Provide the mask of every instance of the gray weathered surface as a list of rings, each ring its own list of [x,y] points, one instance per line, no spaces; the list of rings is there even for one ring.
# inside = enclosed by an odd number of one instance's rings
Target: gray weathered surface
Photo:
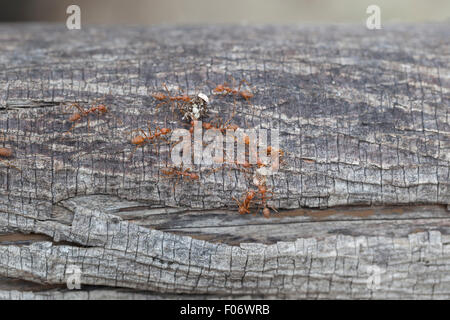
[[[15,148],[15,157],[10,161],[22,171],[0,164],[0,276],[39,283],[44,292],[7,285],[0,287],[0,297],[31,298],[77,296],[55,290],[65,283],[67,265],[81,266],[83,285],[112,287],[106,297],[125,297],[113,287],[157,292],[154,297],[184,293],[206,297],[349,298],[450,298],[450,250],[449,213],[445,206],[450,203],[449,32],[448,24],[409,26],[386,26],[384,30],[371,32],[360,26],[294,27],[86,28],[80,32],[70,32],[58,25],[0,25],[0,125],[3,147]],[[248,187],[238,172],[219,171],[212,175],[201,174],[200,183],[180,182],[173,195],[172,181],[161,177],[158,170],[168,162],[167,148],[161,144],[158,155],[150,146],[136,152],[132,160],[129,130],[145,126],[148,120],[172,128],[187,127],[165,107],[157,114],[150,94],[160,91],[163,82],[190,92],[201,91],[210,95],[213,85],[227,80],[228,76],[247,79],[254,88],[253,107],[238,101],[238,113],[233,122],[248,128],[280,128],[282,148],[287,151],[286,164],[270,182],[275,192],[273,204],[283,212],[269,221],[257,215],[238,216],[231,197],[241,195]],[[67,136],[69,112],[58,104],[73,101],[90,102],[105,95],[110,114],[92,118],[90,131],[84,121]],[[212,114],[230,115],[233,100],[216,98],[211,103]],[[374,267],[382,271],[380,288],[369,290],[366,283]],[[142,292],[142,298],[153,296]]]

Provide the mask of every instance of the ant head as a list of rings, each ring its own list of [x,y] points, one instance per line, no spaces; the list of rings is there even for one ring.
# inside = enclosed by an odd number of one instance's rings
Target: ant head
[[[161,134],[165,135],[171,132],[171,129],[167,128],[163,128],[159,131],[161,131]]]
[[[107,112],[107,107],[104,105],[102,104],[97,107],[97,108],[100,112],[104,113]]]
[[[265,218],[269,218],[270,216],[270,211],[266,206],[263,210],[263,215]]]
[[[81,119],[81,115],[77,112],[77,113],[72,114],[70,118],[69,117],[69,121],[73,122],[77,121]]]
[[[272,150],[272,148],[273,147],[269,146],[267,148],[267,153],[270,154],[271,154]]]
[[[256,195],[257,194],[253,191],[249,191],[247,195],[247,196],[249,199],[253,199]]]
[[[139,135],[140,136],[135,136],[137,137],[132,138],[131,143],[137,145],[139,145],[145,142],[145,138],[143,136]]]

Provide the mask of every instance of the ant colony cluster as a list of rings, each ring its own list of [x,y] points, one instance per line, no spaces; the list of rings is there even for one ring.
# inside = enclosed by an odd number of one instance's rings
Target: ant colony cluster
[[[268,204],[268,200],[272,198],[273,192],[267,185],[267,178],[259,172],[266,168],[267,164],[258,159],[257,164],[241,163],[225,163],[218,169],[231,168],[244,172],[244,176],[253,176],[247,183],[254,186],[253,190],[247,190],[240,200],[232,197],[238,204],[238,213],[243,214],[249,214],[253,208],[258,208],[267,219],[270,215],[270,208],[277,210]],[[187,95],[180,88],[176,94],[171,93],[165,84],[163,84],[164,91],[152,94],[153,98],[158,102],[154,109],[159,108],[164,105],[170,106],[173,115],[177,109],[181,116],[181,120],[187,121],[190,125],[190,132],[193,132],[195,123],[208,115],[208,109],[210,105],[210,100],[206,94],[202,93]],[[212,91],[216,96],[233,96],[234,104],[233,111],[229,120],[224,122],[218,118],[217,122],[203,121],[202,126],[204,130],[215,129],[223,132],[227,130],[236,130],[240,127],[229,123],[236,113],[236,100],[243,100],[251,106],[250,101],[254,94],[249,91],[240,89],[243,83],[249,84],[243,79],[237,88],[234,84],[230,86],[226,83],[217,85]],[[136,150],[152,143],[164,141],[170,145],[169,140],[173,130],[169,128],[153,126],[149,122],[146,129],[139,128],[131,131],[132,136],[129,141],[134,148],[129,157],[131,159]],[[90,116],[104,117],[110,111],[105,105],[94,103],[89,107],[84,107],[78,103],[73,103],[68,106],[76,111],[67,119],[72,125],[66,133],[70,133],[81,121],[85,119],[89,128]],[[190,182],[200,181],[200,172],[194,172],[189,168],[177,167],[173,166],[168,168],[161,169],[161,174],[175,180],[173,186],[175,193],[175,187],[178,181],[186,179]],[[0,157],[7,158],[11,156],[10,149],[0,148]],[[285,153],[278,149],[273,151],[270,145],[267,149],[267,155],[277,151],[281,157]],[[250,144],[247,138],[245,144]],[[218,171],[214,169],[210,173]]]

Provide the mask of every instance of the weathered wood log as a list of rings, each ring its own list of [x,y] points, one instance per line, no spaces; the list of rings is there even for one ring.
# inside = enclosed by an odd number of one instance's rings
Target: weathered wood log
[[[3,147],[14,149],[13,157],[0,162],[0,299],[78,298],[177,298],[179,293],[198,298],[450,298],[450,205],[449,32],[448,24],[386,26],[384,30],[371,31],[359,26],[289,27],[158,27],[144,28],[94,27],[72,32],[55,25],[0,25],[0,127]],[[270,203],[280,211],[267,220],[258,213],[238,216],[233,196],[238,197],[251,187],[241,172],[227,167],[207,176],[207,168],[200,168],[200,182],[180,181],[174,189],[174,181],[163,176],[159,170],[170,162],[167,144],[139,148],[134,154],[129,131],[146,127],[148,122],[173,129],[189,127],[168,105],[157,109],[152,94],[163,90],[162,84],[191,93],[204,92],[210,96],[210,118],[231,116],[234,100],[211,95],[214,85],[231,79],[247,79],[255,95],[250,104],[237,99],[237,113],[232,122],[246,128],[280,129],[281,148],[287,152],[283,166],[268,182],[274,193]],[[102,97],[110,112],[82,121],[71,130],[70,113],[62,104],[77,102],[88,104]],[[80,268],[82,291],[65,290],[70,265]]]

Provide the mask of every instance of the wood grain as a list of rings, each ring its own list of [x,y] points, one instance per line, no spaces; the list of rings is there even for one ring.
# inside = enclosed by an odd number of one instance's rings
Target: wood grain
[[[20,298],[111,297],[128,298],[175,298],[179,294],[207,297],[302,298],[450,298],[449,235],[450,176],[449,65],[448,24],[388,25],[382,30],[371,31],[357,25],[325,26],[91,27],[69,32],[63,26],[39,24],[0,25],[0,147],[13,148],[14,156],[0,163],[0,273],[0,298]],[[188,93],[205,92],[211,99],[209,121],[218,116],[228,120],[233,110],[234,99],[212,95],[213,87],[232,78],[248,80],[255,95],[250,104],[237,100],[237,114],[231,121],[244,128],[279,129],[282,148],[287,152],[284,165],[268,182],[275,193],[271,203],[281,212],[266,220],[259,213],[238,216],[234,200],[252,187],[239,171],[224,169],[208,175],[208,167],[198,167],[200,182],[182,181],[173,189],[174,181],[161,175],[160,169],[170,164],[168,145],[140,148],[131,158],[130,130],[147,127],[147,122],[173,129],[189,127],[178,114],[172,114],[168,105],[157,110],[152,94],[163,90],[163,82],[172,90],[180,88]],[[90,125],[83,121],[67,134],[71,111],[65,105],[75,101],[87,106],[100,97],[109,108],[108,114],[90,117]],[[63,290],[69,264],[82,268],[82,284],[92,289],[72,293]],[[8,284],[14,278],[42,286],[28,290]],[[382,273],[378,288],[366,284],[376,266]],[[107,293],[89,296],[98,286],[106,286]]]

